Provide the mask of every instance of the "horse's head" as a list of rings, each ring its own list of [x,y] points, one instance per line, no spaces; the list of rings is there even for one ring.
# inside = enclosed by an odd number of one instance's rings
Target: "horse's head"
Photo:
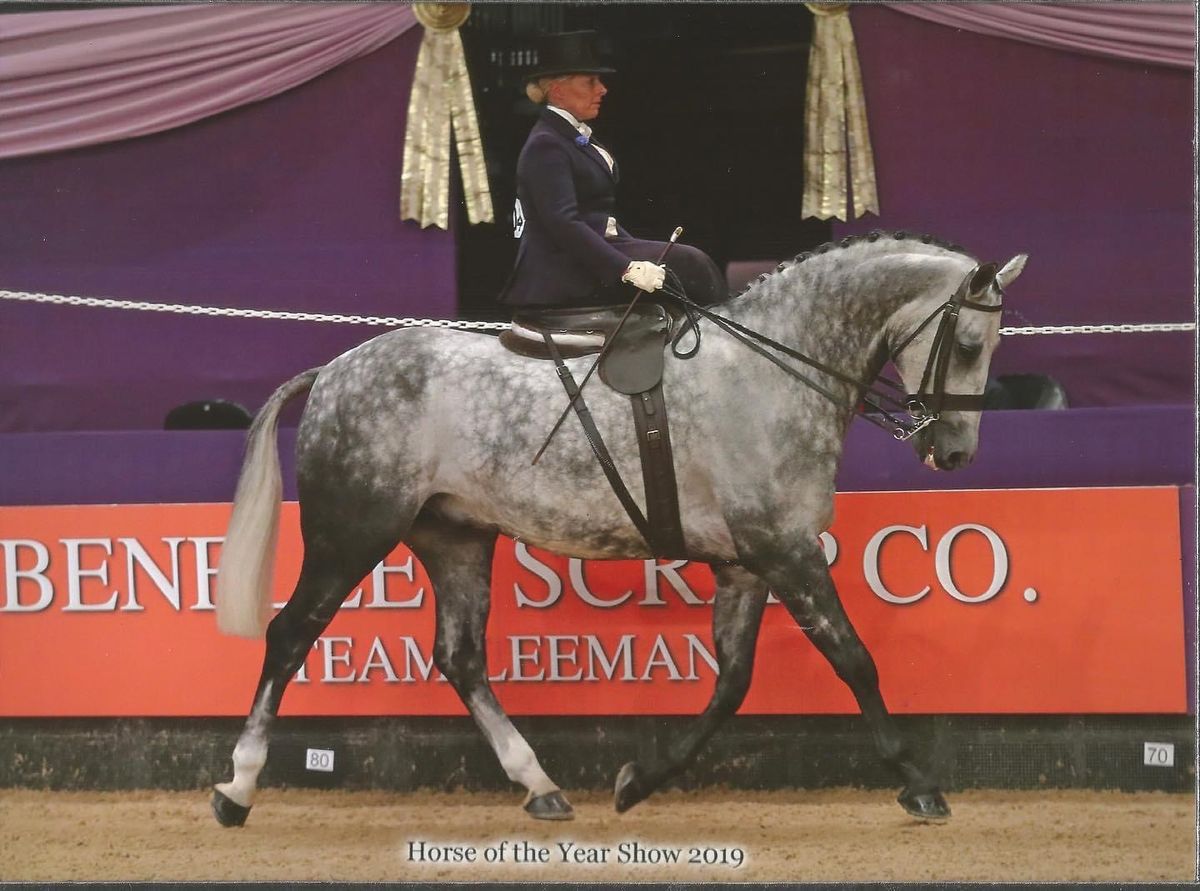
[[[1000,338],[1000,308],[1005,288],[1023,271],[1027,256],[1018,254],[1000,269],[993,262],[972,267],[951,298],[930,313],[930,301],[918,301],[897,316],[897,339],[893,341],[893,361],[909,394],[910,412],[917,422],[935,417],[910,438],[917,454],[930,468],[948,470],[964,467],[973,460],[977,449],[982,398],[992,356]]]

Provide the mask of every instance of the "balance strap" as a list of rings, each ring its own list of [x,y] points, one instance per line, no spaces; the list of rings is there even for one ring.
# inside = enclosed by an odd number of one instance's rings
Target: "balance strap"
[[[630,395],[641,458],[649,527],[652,537],[651,543],[656,555],[661,557],[686,558],[686,549],[681,523],[676,479],[663,389],[661,380],[648,391]]]
[[[559,377],[579,419],[587,440],[615,494],[652,552],[656,552],[654,537],[649,524],[623,482],[590,412],[585,403],[573,377],[564,362],[558,348],[550,334],[543,332],[543,337],[555,365]]]

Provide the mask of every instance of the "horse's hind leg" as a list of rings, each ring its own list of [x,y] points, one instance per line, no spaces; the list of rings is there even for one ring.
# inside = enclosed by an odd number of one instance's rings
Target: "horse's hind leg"
[[[447,521],[422,512],[406,540],[430,576],[435,594],[437,626],[434,650],[435,663],[455,689],[495,753],[508,777],[528,790],[524,807],[534,818],[550,820],[573,820],[573,809],[554,782],[544,772],[530,746],[512,724],[495,697],[487,678],[485,634],[490,603],[491,567],[497,533]]]
[[[303,663],[314,642],[332,620],[341,604],[352,589],[395,545],[398,538],[395,527],[370,535],[357,528],[354,541],[347,535],[330,534],[332,529],[313,530],[305,524],[305,552],[301,573],[291,598],[267,626],[264,663],[250,713],[233,752],[234,777],[232,781],[216,784],[212,805],[217,820],[224,826],[242,826],[246,820],[257,788],[257,778],[266,761],[269,736],[286,686]]]
[[[772,587],[809,639],[829,662],[839,677],[850,687],[871,730],[877,749],[885,763],[898,773],[905,785],[898,799],[903,808],[914,817],[930,821],[944,821],[950,817],[950,810],[937,786],[916,764],[884,703],[879,687],[877,668],[869,652],[857,634],[843,608],[819,544],[789,564],[785,573],[763,573]]]
[[[701,748],[713,734],[740,706],[750,685],[755,648],[767,594],[766,583],[739,566],[723,566],[716,571],[716,592],[713,604],[713,634],[719,670],[713,694],[707,707],[682,737],[671,745],[662,762],[645,767],[632,761],[622,768],[617,777],[614,802],[617,811],[624,812],[647,797],[669,780],[680,774],[692,764]]]

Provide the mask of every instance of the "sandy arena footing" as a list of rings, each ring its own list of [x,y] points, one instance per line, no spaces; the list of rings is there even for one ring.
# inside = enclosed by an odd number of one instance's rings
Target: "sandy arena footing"
[[[573,823],[540,823],[526,817],[517,794],[340,792],[266,789],[260,795],[244,829],[222,829],[211,816],[207,792],[80,792],[0,791],[1,880],[252,880],[613,882],[1012,881],[1193,881],[1196,877],[1194,798],[1187,794],[1068,791],[965,791],[949,796],[954,818],[946,825],[921,825],[906,817],[888,791],[847,789],[806,792],[672,792],[659,795],[621,816],[614,812],[608,795],[591,792],[568,793],[577,813]]]

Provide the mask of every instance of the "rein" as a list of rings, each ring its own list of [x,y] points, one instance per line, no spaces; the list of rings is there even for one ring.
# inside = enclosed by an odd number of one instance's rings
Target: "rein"
[[[859,415],[869,422],[889,432],[896,440],[905,441],[938,419],[942,410],[983,411],[983,394],[951,394],[945,392],[945,381],[954,333],[961,308],[998,313],[1003,306],[981,304],[965,299],[970,284],[978,270],[977,265],[967,275],[951,298],[933,310],[890,356],[893,362],[940,313],[941,317],[917,393],[905,394],[903,402],[891,393],[875,388],[876,382],[898,394],[905,393],[902,385],[882,375],[865,381],[846,374],[745,326],[717,314],[688,298],[673,275],[662,291],[683,306],[687,320],[672,342],[673,353],[684,360],[697,354],[700,344],[699,316],[704,318],[808,387],[836,404],[841,402],[829,389],[806,376],[766,349],[771,349],[858,389],[860,403],[887,420],[881,420],[872,413],[860,410]],[[695,343],[685,354],[678,351],[679,342],[688,329],[694,332]],[[884,407],[884,402],[894,410],[903,409],[911,419],[911,423]],[[926,391],[932,380],[933,391]]]

